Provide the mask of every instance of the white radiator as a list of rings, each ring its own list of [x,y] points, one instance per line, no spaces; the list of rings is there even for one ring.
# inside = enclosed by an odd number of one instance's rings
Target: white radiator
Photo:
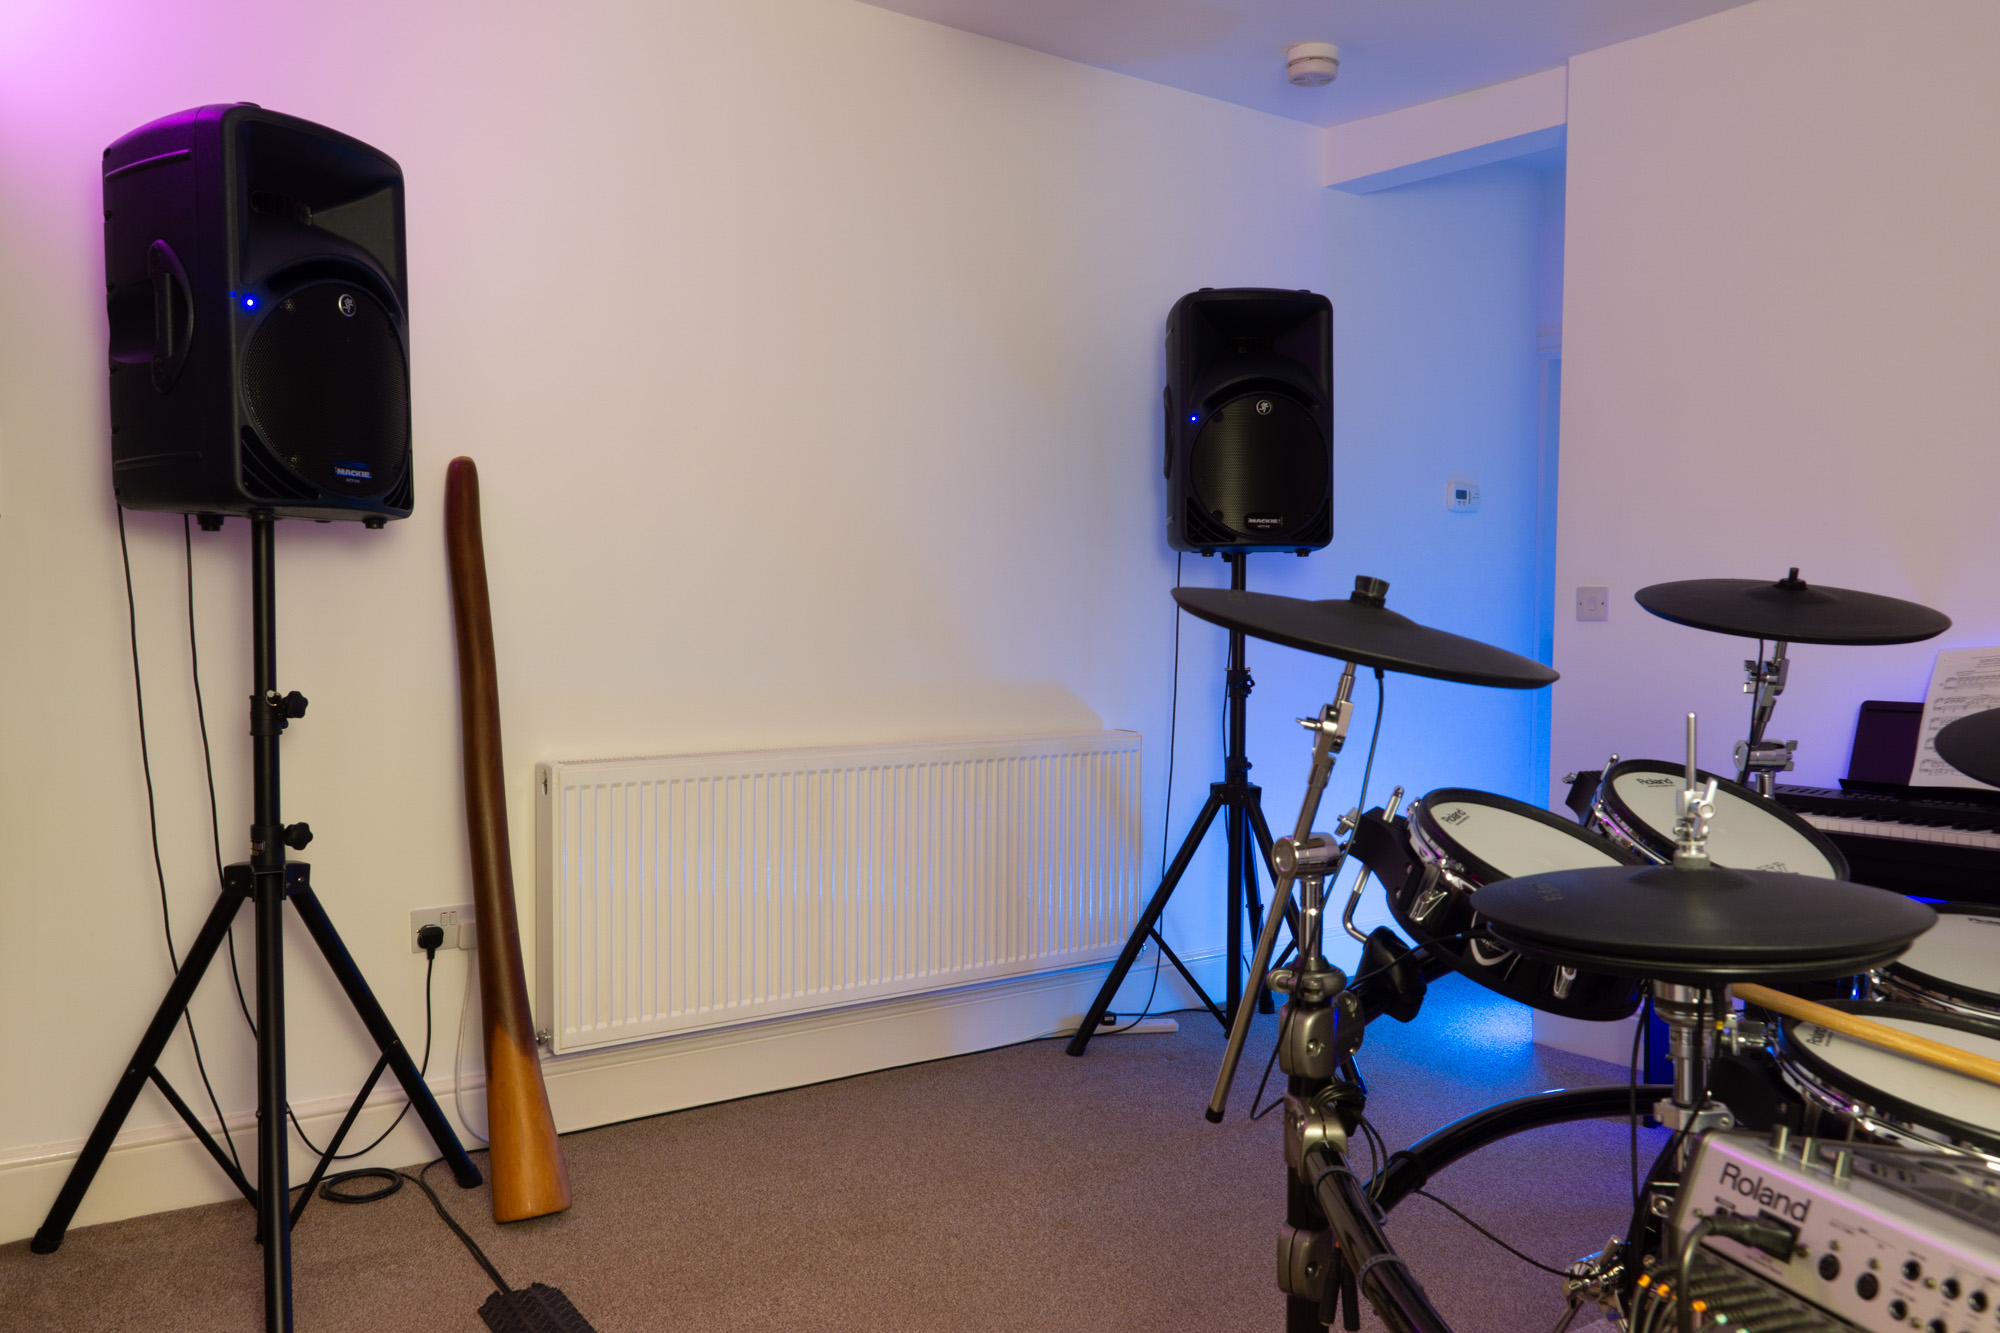
[[[538,1024],[550,1030],[555,1053],[572,1052],[1083,964],[1115,956],[1140,908],[1141,741],[1134,732],[1049,737],[549,763],[537,767]]]

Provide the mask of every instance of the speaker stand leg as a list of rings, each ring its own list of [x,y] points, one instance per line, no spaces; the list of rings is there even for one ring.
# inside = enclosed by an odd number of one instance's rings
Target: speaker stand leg
[[[226,891],[218,900],[189,951],[119,1081],[30,1246],[33,1253],[45,1255],[55,1252],[143,1086],[156,1075],[157,1062],[244,900],[242,894]],[[238,1174],[239,1187],[248,1189]],[[256,1193],[247,1191],[254,1203]],[[182,1109],[184,1119],[192,1113]]]
[[[283,960],[284,903],[291,900],[343,987],[463,1187],[482,1181],[311,890],[307,864],[286,861],[286,846],[303,847],[311,834],[303,825],[285,827],[280,816],[279,739],[290,719],[304,715],[306,701],[296,694],[280,696],[276,674],[275,517],[251,515],[253,692],[248,705],[253,754],[252,860],[224,868],[224,888],[35,1239],[30,1249],[42,1255],[55,1251],[143,1085],[153,1079],[256,1209],[262,1257],[266,1333],[291,1333],[293,1326],[288,1112],[286,1083]],[[252,1189],[157,1071],[157,1061],[243,901],[255,903],[258,1120],[256,1187]],[[333,1146],[353,1123],[352,1109]]]
[[[1134,927],[1118,959],[1087,1012],[1080,1027],[1066,1048],[1068,1055],[1081,1056],[1109,1010],[1112,1002],[1149,936],[1153,934],[1166,905],[1222,806],[1222,784],[1212,784],[1208,799],[1177,853],[1170,867]]]
[[[1256,865],[1259,852],[1267,875],[1272,838],[1261,810],[1261,790],[1248,779],[1252,765],[1247,756],[1247,699],[1255,684],[1245,662],[1245,634],[1231,630],[1227,673],[1228,745],[1224,781],[1212,784],[1207,801],[1131,934],[1119,958],[1066,1049],[1073,1056],[1082,1056],[1148,937],[1156,937],[1159,917],[1218,813],[1226,814],[1226,890],[1225,1003],[1219,1009],[1176,958],[1174,963],[1226,1030],[1243,996],[1243,924],[1247,916],[1255,933],[1261,933],[1263,916]],[[1236,552],[1226,557],[1231,569],[1231,590],[1245,589],[1247,556]],[[1258,985],[1259,1012],[1273,1012],[1271,999]]]

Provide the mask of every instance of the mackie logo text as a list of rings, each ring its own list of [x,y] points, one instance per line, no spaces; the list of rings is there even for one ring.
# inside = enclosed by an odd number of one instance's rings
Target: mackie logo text
[[[372,471],[367,467],[357,464],[350,464],[335,463],[332,468],[333,474],[340,479],[351,482],[372,480]]]
[[[1795,1222],[1803,1223],[1807,1219],[1811,1203],[1810,1199],[1793,1200],[1787,1195],[1766,1187],[1762,1175],[1753,1178],[1744,1176],[1735,1162],[1726,1162],[1723,1167],[1719,1185],[1757,1203],[1762,1208],[1771,1210]]]

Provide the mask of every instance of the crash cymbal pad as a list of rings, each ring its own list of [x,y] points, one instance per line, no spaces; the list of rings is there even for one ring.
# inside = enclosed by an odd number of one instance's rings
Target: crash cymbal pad
[[[1638,590],[1634,599],[1652,614],[1685,626],[1721,633],[1796,643],[1875,645],[1908,643],[1932,638],[1951,627],[1949,616],[1917,603],[1871,593],[1806,584],[1795,566],[1786,578],[1773,582],[1748,579],[1698,579],[1654,584]]]
[[[1387,582],[1365,577],[1356,579],[1356,592],[1346,599],[1309,600],[1237,590],[1178,588],[1172,594],[1182,608],[1199,618],[1255,638],[1380,669],[1476,685],[1520,689],[1541,688],[1559,679],[1555,671],[1529,658],[1469,638],[1427,627],[1385,607]]]

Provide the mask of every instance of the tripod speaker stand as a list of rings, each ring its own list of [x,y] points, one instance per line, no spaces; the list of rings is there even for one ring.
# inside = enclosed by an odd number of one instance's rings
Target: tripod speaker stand
[[[385,1068],[393,1071],[461,1187],[477,1187],[482,1180],[311,888],[307,864],[286,861],[286,846],[301,850],[312,837],[306,824],[284,825],[280,818],[278,740],[289,721],[304,714],[307,701],[296,692],[280,695],[276,682],[274,517],[255,513],[251,521],[254,691],[249,704],[254,764],[254,813],[250,861],[226,867],[221,896],[198,935],[30,1248],[37,1254],[54,1252],[143,1086],[150,1081],[158,1088],[224,1172],[256,1208],[263,1263],[266,1333],[288,1333],[293,1328],[289,1236]],[[258,1074],[257,1185],[251,1184],[158,1069],[158,1060],[243,902],[255,903]],[[343,1119],[294,1207],[289,1190],[283,958],[283,906],[290,901],[381,1052],[381,1058]]]
[[[1261,809],[1261,789],[1247,779],[1251,765],[1246,754],[1246,702],[1254,683],[1245,663],[1245,633],[1232,629],[1229,633],[1229,664],[1226,672],[1228,735],[1224,781],[1211,784],[1207,799],[1066,1051],[1080,1057],[1107,1015],[1115,995],[1150,937],[1226,1030],[1230,1027],[1242,998],[1243,925],[1247,914],[1253,936],[1262,933],[1262,905],[1257,889],[1258,866],[1269,868],[1273,840]],[[1165,942],[1158,929],[1159,918],[1218,814],[1223,815],[1227,848],[1227,921],[1225,1004],[1219,1007]],[[1247,551],[1224,555],[1231,568],[1231,590],[1245,590]],[[1259,992],[1260,1013],[1274,1012],[1267,994]]]

